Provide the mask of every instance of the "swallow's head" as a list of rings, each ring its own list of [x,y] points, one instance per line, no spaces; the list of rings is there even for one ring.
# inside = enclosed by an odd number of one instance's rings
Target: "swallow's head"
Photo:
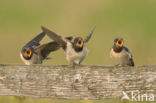
[[[30,60],[33,54],[33,49],[31,48],[23,48],[21,52],[23,56],[26,60]]]
[[[81,37],[77,37],[74,39],[74,43],[76,47],[82,48],[84,43],[83,44],[83,39]]]
[[[74,41],[73,45],[75,50],[77,51],[81,51],[83,49],[84,43],[82,37],[76,37],[74,40]]]
[[[118,47],[123,47],[124,42],[123,39],[124,38],[115,38],[114,43],[115,46]]]

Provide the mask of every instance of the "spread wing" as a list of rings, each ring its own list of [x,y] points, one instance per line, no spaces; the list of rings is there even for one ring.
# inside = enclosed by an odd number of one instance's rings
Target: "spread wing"
[[[44,32],[52,39],[62,46],[66,46],[68,41],[69,42],[70,42],[67,38],[63,37],[48,29],[44,27],[42,27],[43,32]]]
[[[56,42],[50,42],[46,44],[44,44],[34,49],[34,52],[38,54],[42,59],[46,59],[49,54],[54,51],[58,50],[60,47],[60,45]]]
[[[94,27],[89,34],[84,40],[85,43],[87,43],[91,37],[96,27]]]
[[[40,45],[40,43],[39,43],[43,38],[45,35],[45,33],[43,32],[39,34],[25,45],[24,48],[29,47],[35,47]]]

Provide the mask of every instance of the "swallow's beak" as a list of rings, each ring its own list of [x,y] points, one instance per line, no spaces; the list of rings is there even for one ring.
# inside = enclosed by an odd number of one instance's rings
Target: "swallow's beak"
[[[30,57],[32,53],[30,49],[27,49],[25,52],[25,56]]]
[[[123,45],[123,40],[121,39],[117,41],[117,46],[122,47]]]
[[[83,45],[83,41],[82,40],[78,40],[78,43],[77,43],[79,47],[82,47]]]

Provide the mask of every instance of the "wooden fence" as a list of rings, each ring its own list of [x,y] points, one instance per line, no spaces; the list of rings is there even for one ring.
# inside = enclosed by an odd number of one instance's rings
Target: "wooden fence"
[[[20,65],[5,65],[1,64],[0,67],[0,95],[23,96],[27,97],[50,98],[76,99],[98,99],[115,98],[119,98],[123,96],[123,91],[130,93],[130,91],[138,91],[141,93],[151,93],[155,95],[156,97],[156,66],[146,66],[130,67],[96,66],[92,65],[88,65],[76,66],[74,70],[71,66],[64,65],[56,66],[34,65],[30,66]]]

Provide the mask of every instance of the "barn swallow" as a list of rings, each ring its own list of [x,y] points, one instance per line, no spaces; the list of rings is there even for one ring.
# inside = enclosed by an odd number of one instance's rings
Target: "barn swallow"
[[[59,35],[52,31],[44,27],[42,27],[43,32],[45,32],[48,36],[59,44],[60,44],[64,51],[65,51],[66,57],[66,58],[69,63],[70,64],[74,66],[75,65],[79,65],[84,59],[87,55],[88,54],[88,50],[86,46],[87,41],[88,42],[92,35],[95,28],[90,32],[88,36],[84,39],[81,37],[76,37],[72,43],[72,38],[68,39],[64,38],[63,36]]]
[[[113,48],[112,46],[110,54],[112,58],[119,62],[119,64],[123,66],[127,65],[130,66],[134,66],[134,63],[132,55],[129,49],[125,46],[124,47],[124,42],[123,38],[115,38]]]
[[[59,44],[55,42],[51,42],[41,45],[40,46],[40,41],[42,40],[45,35],[45,33],[43,32],[39,34],[35,37],[35,38],[28,42],[22,49],[20,53],[20,56],[22,60],[26,65],[36,64],[40,64],[44,61],[43,60],[49,59],[48,56],[50,53],[51,52],[58,50],[60,47],[60,45]]]

